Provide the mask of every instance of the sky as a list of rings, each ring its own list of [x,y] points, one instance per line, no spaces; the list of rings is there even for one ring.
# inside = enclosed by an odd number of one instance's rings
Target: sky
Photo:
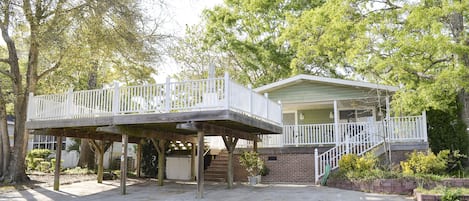
[[[166,16],[166,21],[163,25],[162,30],[167,33],[171,33],[175,35],[180,37],[184,36],[185,29],[186,25],[193,25],[198,23],[201,19],[201,15],[203,10],[207,8],[211,8],[215,6],[223,3],[223,0],[173,0],[169,1],[165,1],[168,12]],[[178,68],[177,64],[171,61],[167,61],[163,64],[158,66],[158,75],[154,77],[158,83],[164,82],[167,77],[174,74],[178,72]],[[158,13],[157,11],[152,13]],[[154,9],[159,9],[157,8],[151,8]]]

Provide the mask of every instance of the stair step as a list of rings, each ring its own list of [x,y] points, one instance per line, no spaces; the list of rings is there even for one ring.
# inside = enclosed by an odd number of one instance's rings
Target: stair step
[[[205,181],[209,181],[220,182],[226,182],[226,179],[224,178],[204,178]]]
[[[224,169],[220,169],[218,170],[207,170],[206,169],[205,174],[211,173],[215,173],[218,174],[218,173],[222,174],[226,174],[227,172],[227,170],[226,169],[222,170]]]

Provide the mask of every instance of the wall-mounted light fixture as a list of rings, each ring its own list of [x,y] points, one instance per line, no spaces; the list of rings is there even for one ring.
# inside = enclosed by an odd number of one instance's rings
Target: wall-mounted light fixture
[[[332,111],[329,113],[329,118],[332,119],[334,119],[334,115]]]
[[[302,120],[304,120],[304,113],[301,112],[299,115],[299,119]]]

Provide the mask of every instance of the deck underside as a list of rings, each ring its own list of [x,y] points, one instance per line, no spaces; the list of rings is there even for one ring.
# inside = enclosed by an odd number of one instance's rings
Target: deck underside
[[[196,136],[197,130],[185,129],[179,129],[178,125],[189,123],[194,123],[202,127],[197,129],[203,129],[207,136],[232,135],[244,139],[254,139],[257,134],[277,134],[282,132],[282,127],[230,110],[213,110],[209,111],[205,111],[174,113],[134,114],[130,114],[114,116],[105,116],[89,118],[52,120],[28,121],[26,124],[27,129],[34,130],[33,134],[40,134],[92,139],[118,141],[121,139],[119,132],[103,132],[97,128],[112,127],[123,129],[129,134],[129,142],[137,142],[141,139],[148,138],[163,138],[175,140],[181,139],[187,141],[192,141],[191,138]]]

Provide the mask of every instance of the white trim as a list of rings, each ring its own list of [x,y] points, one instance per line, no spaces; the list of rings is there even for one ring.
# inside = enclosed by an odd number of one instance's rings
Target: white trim
[[[400,89],[394,86],[384,85],[372,83],[357,81],[323,77],[310,75],[301,74],[296,76],[292,77],[279,81],[254,89],[255,92],[262,93],[271,91],[280,88],[285,87],[285,85],[291,84],[301,80],[320,82],[342,85],[367,88],[384,90],[394,92]]]

